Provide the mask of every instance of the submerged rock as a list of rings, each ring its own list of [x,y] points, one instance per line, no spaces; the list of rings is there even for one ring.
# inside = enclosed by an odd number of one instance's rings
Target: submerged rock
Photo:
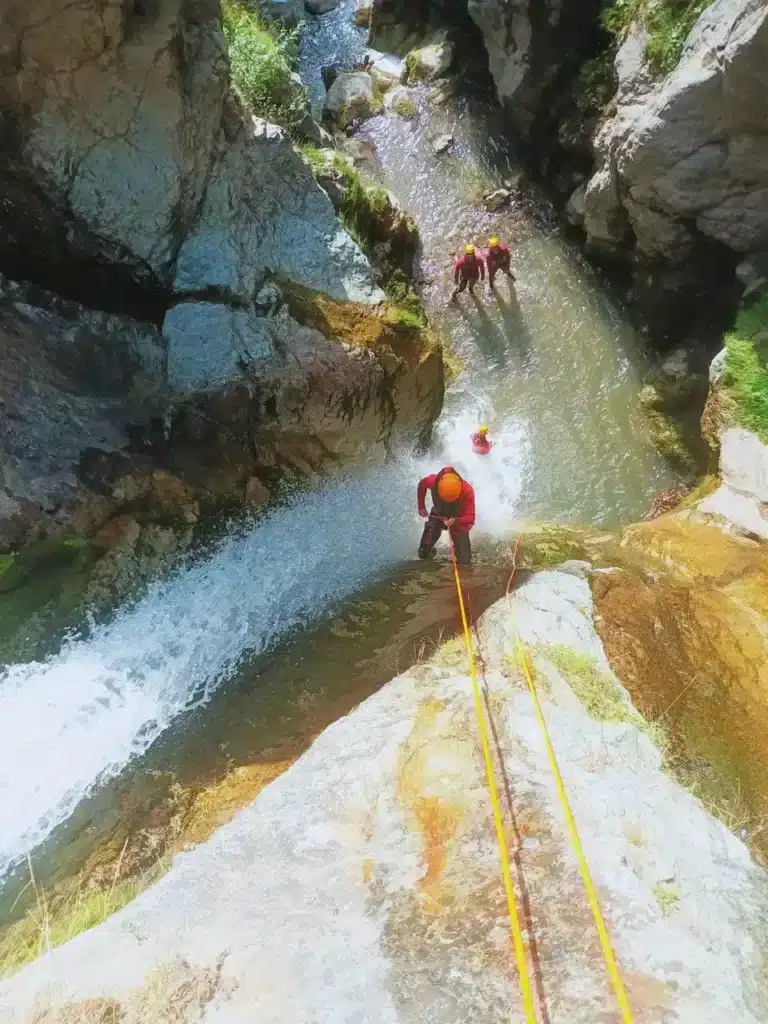
[[[327,93],[326,106],[329,116],[341,126],[346,127],[355,120],[369,118],[381,112],[383,105],[376,89],[372,75],[366,72],[346,72],[338,75]]]
[[[370,5],[365,5],[356,9],[353,16],[354,21],[359,27],[366,28],[370,28],[373,7]]]
[[[444,134],[435,138],[432,142],[432,150],[435,155],[440,155],[448,151],[454,145],[454,136],[451,134]]]
[[[392,111],[405,119],[413,119],[417,113],[417,108],[409,90],[404,87],[400,86],[394,88],[386,94],[385,102],[385,108]]]
[[[517,1012],[519,994],[511,959],[507,914],[477,738],[472,692],[461,642],[451,641],[432,660],[404,673],[320,736],[309,751],[210,841],[176,858],[168,875],[116,916],[31,966],[0,986],[0,1007],[8,1024],[27,1020],[31,1012],[76,1016],[99,1001],[139,1020],[150,989],[157,1018],[171,1006],[186,1021],[193,1011],[235,1022],[337,1019],[454,1024],[458,1019],[493,1024]],[[767,1008],[760,975],[767,946],[763,921],[768,910],[765,876],[742,844],[660,769],[660,755],[612,673],[594,629],[589,584],[581,577],[554,571],[534,575],[514,596],[520,632],[533,657],[546,716],[633,1009],[638,1014],[672,1013],[683,1024],[732,1018],[742,1024],[761,1024]],[[510,784],[503,810],[531,907],[540,983],[553,1024],[587,1024],[615,1014],[615,1006],[531,703],[513,656],[510,611],[503,601],[481,618],[479,638],[502,776]],[[182,981],[195,1000],[180,998]]]
[[[329,12],[335,9],[339,6],[340,0],[304,0],[304,4],[306,9],[310,14],[319,15]]]
[[[487,211],[494,212],[500,210],[510,203],[512,195],[510,190],[505,188],[499,188],[483,196],[483,204]]]

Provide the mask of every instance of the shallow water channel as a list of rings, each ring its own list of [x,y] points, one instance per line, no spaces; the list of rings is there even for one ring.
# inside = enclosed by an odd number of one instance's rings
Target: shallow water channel
[[[27,879],[26,853],[33,850],[37,879],[45,886],[79,870],[96,848],[167,822],[177,790],[199,791],[232,776],[234,810],[299,755],[317,732],[457,629],[452,579],[445,562],[424,566],[411,560],[421,529],[413,507],[416,478],[424,471],[451,461],[476,487],[479,519],[473,540],[479,557],[469,585],[476,614],[501,594],[508,567],[497,557],[521,518],[556,519],[611,525],[643,516],[651,495],[671,482],[673,476],[648,441],[635,398],[645,366],[641,342],[600,278],[562,237],[543,197],[532,192],[501,214],[487,214],[478,203],[481,193],[517,172],[514,153],[503,140],[500,114],[487,102],[462,95],[437,108],[420,89],[414,122],[386,114],[364,125],[357,138],[373,144],[369,166],[417,221],[423,244],[424,298],[429,312],[463,369],[450,388],[430,453],[416,460],[404,452],[387,467],[331,483],[220,544],[196,564],[153,586],[141,600],[83,638],[73,638],[44,663],[14,666],[0,678],[0,802],[11,811],[0,828],[0,873],[6,872],[0,912],[8,909]],[[453,253],[470,240],[481,246],[491,232],[510,242],[518,283],[447,308]],[[319,64],[365,49],[347,1],[305,33],[302,70],[316,86]],[[496,448],[485,460],[472,455],[468,436],[479,420],[489,424]],[[435,157],[431,140],[447,131],[455,137],[450,153]],[[200,839],[220,820],[202,815]]]

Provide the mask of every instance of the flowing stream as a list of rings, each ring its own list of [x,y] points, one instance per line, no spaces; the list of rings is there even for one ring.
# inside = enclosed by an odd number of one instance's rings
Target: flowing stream
[[[433,108],[424,89],[417,94],[419,113],[412,123],[388,114],[365,124],[358,138],[371,144],[371,166],[418,223],[423,243],[424,298],[430,313],[464,368],[450,388],[431,451],[419,460],[404,452],[384,467],[328,480],[322,487],[295,497],[245,530],[225,539],[198,561],[153,584],[142,598],[40,663],[12,665],[0,673],[0,874],[19,877],[26,853],[43,846],[51,863],[66,860],[66,847],[87,834],[92,845],[117,812],[109,803],[117,780],[144,778],[141,800],[151,802],[152,777],[188,773],[194,761],[219,776],[225,765],[251,763],[296,725],[289,710],[298,699],[346,708],[351,695],[373,688],[417,657],[420,631],[435,638],[453,619],[444,569],[410,563],[421,529],[413,507],[417,476],[450,461],[473,482],[477,491],[478,520],[473,539],[481,562],[475,590],[478,609],[499,592],[493,555],[521,518],[558,519],[611,525],[643,516],[651,495],[673,478],[647,439],[635,400],[644,367],[642,346],[599,278],[562,238],[540,196],[495,215],[484,212],[476,199],[516,171],[515,154],[503,143],[500,116],[490,103],[462,96]],[[509,240],[519,283],[447,309],[452,254],[470,240],[482,245],[490,232]],[[366,38],[350,19],[353,5],[348,3],[315,21],[304,36],[302,72],[316,95],[320,64],[362,54]],[[488,422],[496,447],[484,460],[472,455],[468,436],[479,421]],[[448,131],[455,139],[449,154],[435,157],[431,140]],[[425,610],[437,600],[441,610],[430,617]],[[333,718],[317,711],[315,721]]]

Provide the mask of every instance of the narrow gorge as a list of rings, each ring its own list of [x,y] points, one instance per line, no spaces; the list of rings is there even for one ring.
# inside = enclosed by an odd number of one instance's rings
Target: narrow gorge
[[[418,0],[7,0],[0,14],[0,888],[0,1020],[14,1024],[364,1023],[768,1024],[768,750],[768,82],[768,8],[764,0],[583,0]],[[448,464],[475,488],[472,566],[456,566],[446,541],[420,562],[416,483]],[[450,301],[456,258],[496,236],[509,246],[513,277]],[[471,437],[485,422],[494,447],[478,456]]]

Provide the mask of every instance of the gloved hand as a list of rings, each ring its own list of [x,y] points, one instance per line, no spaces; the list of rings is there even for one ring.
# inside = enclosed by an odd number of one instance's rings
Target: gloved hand
[[[423,509],[419,509],[418,512],[419,516],[423,518],[427,518],[428,514],[425,508]]]

